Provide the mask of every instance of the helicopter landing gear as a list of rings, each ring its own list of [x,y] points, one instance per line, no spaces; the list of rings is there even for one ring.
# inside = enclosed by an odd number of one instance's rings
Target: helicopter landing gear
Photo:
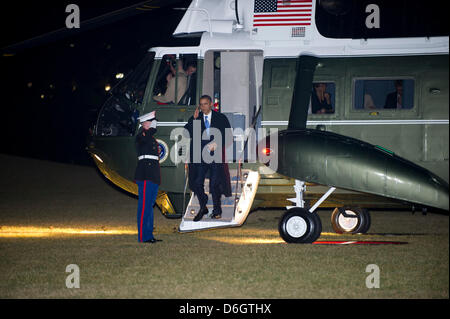
[[[287,243],[312,243],[318,239],[322,230],[322,225],[319,216],[315,213],[299,207],[295,207],[288,210],[283,216],[278,227],[280,235]]]
[[[339,208],[335,208],[332,214],[331,219],[332,227],[336,233],[349,233],[353,234],[360,233],[366,233],[370,227],[371,221],[370,213],[365,209],[357,207],[341,207]]]
[[[280,221],[278,228],[281,237],[288,243],[311,243],[317,240],[320,236],[322,230],[322,226],[320,218],[314,211],[322,202],[326,200],[336,188],[332,187],[309,209],[304,208],[305,202],[303,199],[303,195],[306,190],[306,186],[303,181],[295,180],[294,190],[296,194],[296,198],[287,199],[295,204],[295,206],[287,206],[287,211],[283,216]]]

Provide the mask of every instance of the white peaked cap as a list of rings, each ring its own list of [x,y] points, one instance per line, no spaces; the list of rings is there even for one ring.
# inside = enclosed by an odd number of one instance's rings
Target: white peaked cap
[[[145,114],[139,117],[138,118],[140,122],[141,123],[146,121],[150,121],[154,120],[156,116],[155,115],[156,111],[152,111],[152,112]]]

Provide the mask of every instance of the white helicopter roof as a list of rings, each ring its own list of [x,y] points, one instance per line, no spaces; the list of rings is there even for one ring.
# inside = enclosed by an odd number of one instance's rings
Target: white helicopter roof
[[[319,33],[315,21],[316,1],[308,0],[193,0],[173,34],[175,36],[201,36],[200,46],[195,48],[176,48],[187,53],[198,53],[201,58],[207,50],[262,50],[265,57],[295,57],[301,54],[307,54],[317,56],[361,56],[431,54],[449,54],[449,37],[416,37],[394,38],[342,39],[326,38]],[[172,48],[153,48],[157,57],[174,52]]]

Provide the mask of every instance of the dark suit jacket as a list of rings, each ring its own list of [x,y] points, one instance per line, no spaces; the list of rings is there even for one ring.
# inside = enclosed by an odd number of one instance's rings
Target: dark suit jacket
[[[211,115],[210,128],[215,128],[219,130],[221,134],[222,140],[222,148],[225,149],[226,134],[231,134],[230,130],[225,130],[231,128],[230,124],[227,117],[221,113],[215,111],[211,111]],[[193,132],[194,128],[194,120],[193,116],[191,116],[184,128],[189,132],[191,140],[191,153],[191,158],[190,156],[191,164],[193,161],[193,141],[195,137]],[[201,126],[201,130],[200,135],[201,137],[206,129],[202,112],[199,112],[199,117],[195,120],[200,121]],[[209,140],[201,140],[201,150],[203,150],[204,146],[211,142],[214,138],[218,139],[211,134],[214,134],[210,131],[211,136]],[[225,160],[225,153],[223,150],[222,155],[222,162],[226,161]],[[229,136],[228,141],[232,142],[232,138],[233,137]]]
[[[389,93],[386,97],[384,108],[397,108],[397,92],[391,92],[393,93]]]
[[[151,159],[143,159],[138,161],[135,173],[135,180],[148,180],[154,183],[159,185],[161,180],[160,174],[160,170],[159,161]],[[157,140],[152,136],[156,133],[156,129],[152,128],[146,131],[142,130],[137,134],[136,139],[136,151],[138,156],[143,155],[154,155],[159,156],[159,150]],[[146,132],[144,137],[143,132]]]
[[[226,146],[225,143],[226,137],[225,139],[226,134],[231,134],[231,131],[226,129],[231,127],[227,117],[219,112],[211,111],[211,115],[210,128],[216,128],[221,132],[222,142],[222,159],[221,163],[215,163],[211,166],[214,169],[218,169],[217,174],[219,181],[210,180],[211,184],[215,184],[217,183],[221,185],[221,193],[227,197],[231,196],[231,185],[228,165],[225,161],[225,150]],[[197,165],[206,165],[202,158],[202,163],[193,163],[193,141],[195,137],[193,133],[194,118],[191,116],[184,128],[189,132],[191,138],[190,149],[190,160],[191,164],[189,166],[189,185],[192,191],[193,187],[192,183],[196,174]],[[198,121],[200,121],[201,127],[201,137],[206,129],[203,117],[203,113],[199,111]],[[202,151],[206,144],[210,143],[213,139],[212,134],[209,140],[201,141],[200,153]],[[231,137],[226,140],[233,142]],[[201,153],[199,157],[201,158]]]

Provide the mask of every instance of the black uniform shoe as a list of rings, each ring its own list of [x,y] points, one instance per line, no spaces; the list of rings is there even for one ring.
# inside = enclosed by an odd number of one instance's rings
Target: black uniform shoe
[[[194,218],[193,221],[196,222],[201,220],[205,214],[208,214],[208,210],[205,206],[203,209],[202,207]]]
[[[163,241],[155,238],[151,239],[147,241],[144,241],[144,243],[154,243]]]

